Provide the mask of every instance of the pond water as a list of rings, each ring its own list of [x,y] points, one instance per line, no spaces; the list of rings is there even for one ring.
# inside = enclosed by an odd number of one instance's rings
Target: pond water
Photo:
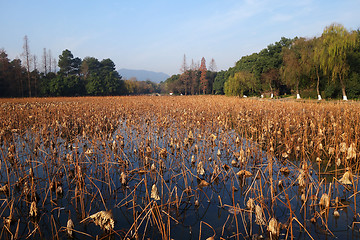
[[[11,141],[4,141],[1,148],[0,184],[8,188],[0,193],[0,210],[3,221],[1,239],[10,239],[14,237],[32,239],[69,238],[65,230],[70,217],[74,224],[73,239],[136,239],[166,239],[205,239],[212,236],[225,239],[247,238],[256,239],[274,237],[268,230],[269,219],[274,218],[279,222],[278,238],[313,239],[350,239],[359,238],[359,223],[353,222],[358,216],[359,201],[357,195],[358,176],[352,176],[353,185],[342,185],[330,175],[323,176],[319,181],[317,163],[291,161],[290,157],[279,160],[270,153],[262,152],[259,145],[240,137],[235,131],[218,128],[208,131],[202,127],[186,130],[172,125],[170,121],[163,125],[158,124],[158,119],[139,119],[140,124],[121,118],[118,127],[101,140],[80,134],[73,134],[70,138],[64,130],[62,135],[51,129],[44,134],[28,129],[23,133],[11,132]],[[111,231],[104,231],[88,217],[100,211],[111,211],[115,224]],[[318,203],[324,192],[330,195],[329,207],[322,208]],[[36,202],[37,216],[29,217],[31,202]],[[248,207],[248,199],[253,199],[260,212]],[[158,201],[151,193],[153,186],[157,187]],[[299,176],[303,171],[304,187],[299,186]],[[11,225],[5,221],[11,214]],[[199,165],[203,164],[203,175]],[[336,210],[340,216],[333,216]]]

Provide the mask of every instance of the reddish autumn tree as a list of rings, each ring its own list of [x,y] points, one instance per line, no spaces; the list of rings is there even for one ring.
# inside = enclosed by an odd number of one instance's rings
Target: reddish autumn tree
[[[205,58],[203,57],[201,60],[201,64],[199,69],[201,73],[200,80],[200,85],[203,92],[203,94],[205,94],[207,90],[208,86],[208,80],[206,79],[206,75],[207,71]]]

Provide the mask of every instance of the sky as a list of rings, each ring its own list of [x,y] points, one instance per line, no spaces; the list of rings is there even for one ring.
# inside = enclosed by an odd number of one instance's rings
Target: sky
[[[197,64],[203,56],[208,64],[214,58],[218,71],[226,70],[242,57],[257,52],[278,41],[283,37],[291,38],[320,36],[325,27],[333,23],[340,23],[350,30],[360,29],[360,0],[206,0],[105,0],[101,1],[91,0],[0,0],[0,48],[4,49],[10,59],[20,58],[23,51],[24,36],[28,35],[30,52],[37,56],[39,66],[44,48],[51,50],[52,56],[57,58],[66,49],[70,50],[75,57],[83,58],[89,56],[102,60],[108,58],[114,61],[116,68],[140,69],[166,73],[170,75],[179,73],[185,55],[188,66],[193,61]]]

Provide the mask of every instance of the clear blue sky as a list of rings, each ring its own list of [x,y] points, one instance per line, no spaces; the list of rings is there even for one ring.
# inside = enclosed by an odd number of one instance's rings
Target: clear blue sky
[[[43,48],[51,49],[53,56],[57,57],[64,49],[68,49],[77,57],[93,56],[99,59],[110,58],[115,62],[117,68],[142,69],[166,73],[170,75],[178,73],[185,53],[189,65],[192,58],[196,63],[204,56],[208,64],[213,57],[219,70],[226,70],[243,56],[256,52],[279,40],[282,36],[292,38],[296,36],[305,37],[320,36],[324,28],[334,22],[340,23],[350,30],[357,30],[360,26],[360,0],[298,0],[178,0],[110,0],[106,1],[88,0],[31,0],[0,0],[0,48],[4,48],[10,59],[21,56],[24,35],[28,35],[31,52],[41,59]]]

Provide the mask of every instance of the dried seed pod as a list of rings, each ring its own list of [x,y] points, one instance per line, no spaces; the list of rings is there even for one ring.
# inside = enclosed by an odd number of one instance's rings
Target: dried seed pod
[[[253,198],[249,198],[249,200],[248,200],[246,205],[247,207],[250,211],[254,211],[255,207],[255,202]]]
[[[280,170],[280,172],[286,176],[289,175],[290,171],[288,168],[289,167],[282,167]]]
[[[213,170],[212,176],[211,177],[211,181],[215,181],[213,180],[217,179],[218,176],[220,172],[220,169],[218,165],[216,164],[215,163]]]
[[[85,151],[85,155],[90,156],[92,156],[94,153],[92,149],[90,148],[89,148]]]
[[[303,171],[307,171],[309,167],[308,168],[308,163],[305,161],[304,161],[301,166],[301,167]]]
[[[151,167],[150,168],[151,171],[156,171],[156,168],[155,163],[152,163]]]
[[[73,163],[73,153],[67,153],[66,156],[66,161],[69,163]]]
[[[347,150],[347,155],[346,159],[356,159],[356,154],[357,156],[356,151],[356,147],[354,143],[353,142]]]
[[[283,180],[279,180],[278,183],[278,185],[279,189],[283,189],[284,188],[284,184]]]
[[[321,198],[319,202],[320,207],[327,208],[330,206],[330,198],[327,193],[324,193]]]
[[[345,153],[347,150],[347,146],[345,142],[341,142],[343,143],[340,143],[340,152]]]
[[[266,224],[264,214],[263,216],[263,212],[262,208],[258,205],[256,205],[255,208],[255,214],[256,220],[255,218],[255,223],[259,225],[264,225]]]
[[[30,190],[28,182],[25,182],[23,186],[23,190],[22,192],[25,196],[29,196],[28,195],[30,192]]]
[[[15,145],[11,144],[8,149],[8,153],[9,152],[14,154],[15,152]]]
[[[210,140],[213,142],[216,140],[217,136],[213,134],[210,135]]]
[[[194,149],[194,153],[197,154],[198,154],[199,149],[197,144],[195,144]]]
[[[302,169],[298,170],[300,171],[300,173],[297,179],[298,181],[299,186],[301,187],[305,187],[306,184],[305,179],[306,175],[304,170]]]
[[[271,218],[271,220],[269,222],[267,229],[270,232],[271,240],[273,237],[276,238],[279,236],[280,230],[280,225],[276,219],[275,218]]]
[[[245,178],[253,176],[254,175],[250,172],[246,170],[243,169],[239,171],[235,174],[239,177],[245,177]]]
[[[201,180],[198,186],[201,188],[201,187],[205,187],[210,185],[207,181],[203,180]]]
[[[4,218],[4,225],[9,228],[11,224],[12,220],[13,219],[9,217],[5,217],[7,218]]]
[[[154,184],[153,185],[151,191],[151,198],[155,200],[160,200],[160,198],[157,186]]]
[[[88,217],[91,218],[94,222],[94,223],[104,230],[110,231],[111,230],[114,228],[114,221],[113,216],[111,211],[100,211]]]
[[[120,181],[122,185],[126,185],[127,181],[127,178],[126,173],[122,172],[121,171],[120,177]]]
[[[190,143],[192,143],[194,141],[194,137],[192,131],[190,130],[188,134],[188,137],[187,137]]]
[[[73,234],[74,224],[71,218],[70,219],[70,215],[69,214],[69,218],[67,222],[67,234],[71,237],[73,237]]]
[[[167,157],[167,152],[166,148],[163,148],[161,149],[159,154],[161,158],[166,159]]]
[[[145,156],[144,161],[144,166],[148,166],[150,161],[148,156]]]
[[[36,217],[38,214],[38,210],[36,204],[36,203],[34,200],[31,204],[30,208],[30,212],[29,213],[30,217]]]
[[[150,158],[151,156],[152,150],[148,145],[146,148],[146,156]]]
[[[352,184],[352,174],[350,170],[347,170],[339,181],[339,182],[343,184],[348,185]]]
[[[242,163],[244,163],[246,159],[245,157],[245,153],[243,149],[242,148],[239,152],[239,154],[238,161]]]
[[[234,159],[231,161],[231,165],[234,167],[237,167],[238,166],[238,162]]]
[[[111,149],[113,150],[111,151],[115,151],[117,149],[117,145],[115,139],[112,143]]]
[[[306,196],[304,192],[301,196],[301,201],[304,202],[306,201]]]
[[[191,157],[191,164],[195,164],[196,163],[195,156],[193,154]]]
[[[202,176],[205,175],[205,170],[203,164],[203,163],[204,162],[200,161],[197,166],[197,174]]]
[[[320,150],[323,150],[323,146],[321,142],[318,146],[319,151]]]
[[[341,164],[341,159],[339,157],[336,161],[336,165],[339,167]]]
[[[30,177],[34,177],[34,174],[32,166],[29,170],[29,175]]]
[[[61,185],[59,185],[56,190],[56,194],[61,195],[63,194],[63,189]]]

